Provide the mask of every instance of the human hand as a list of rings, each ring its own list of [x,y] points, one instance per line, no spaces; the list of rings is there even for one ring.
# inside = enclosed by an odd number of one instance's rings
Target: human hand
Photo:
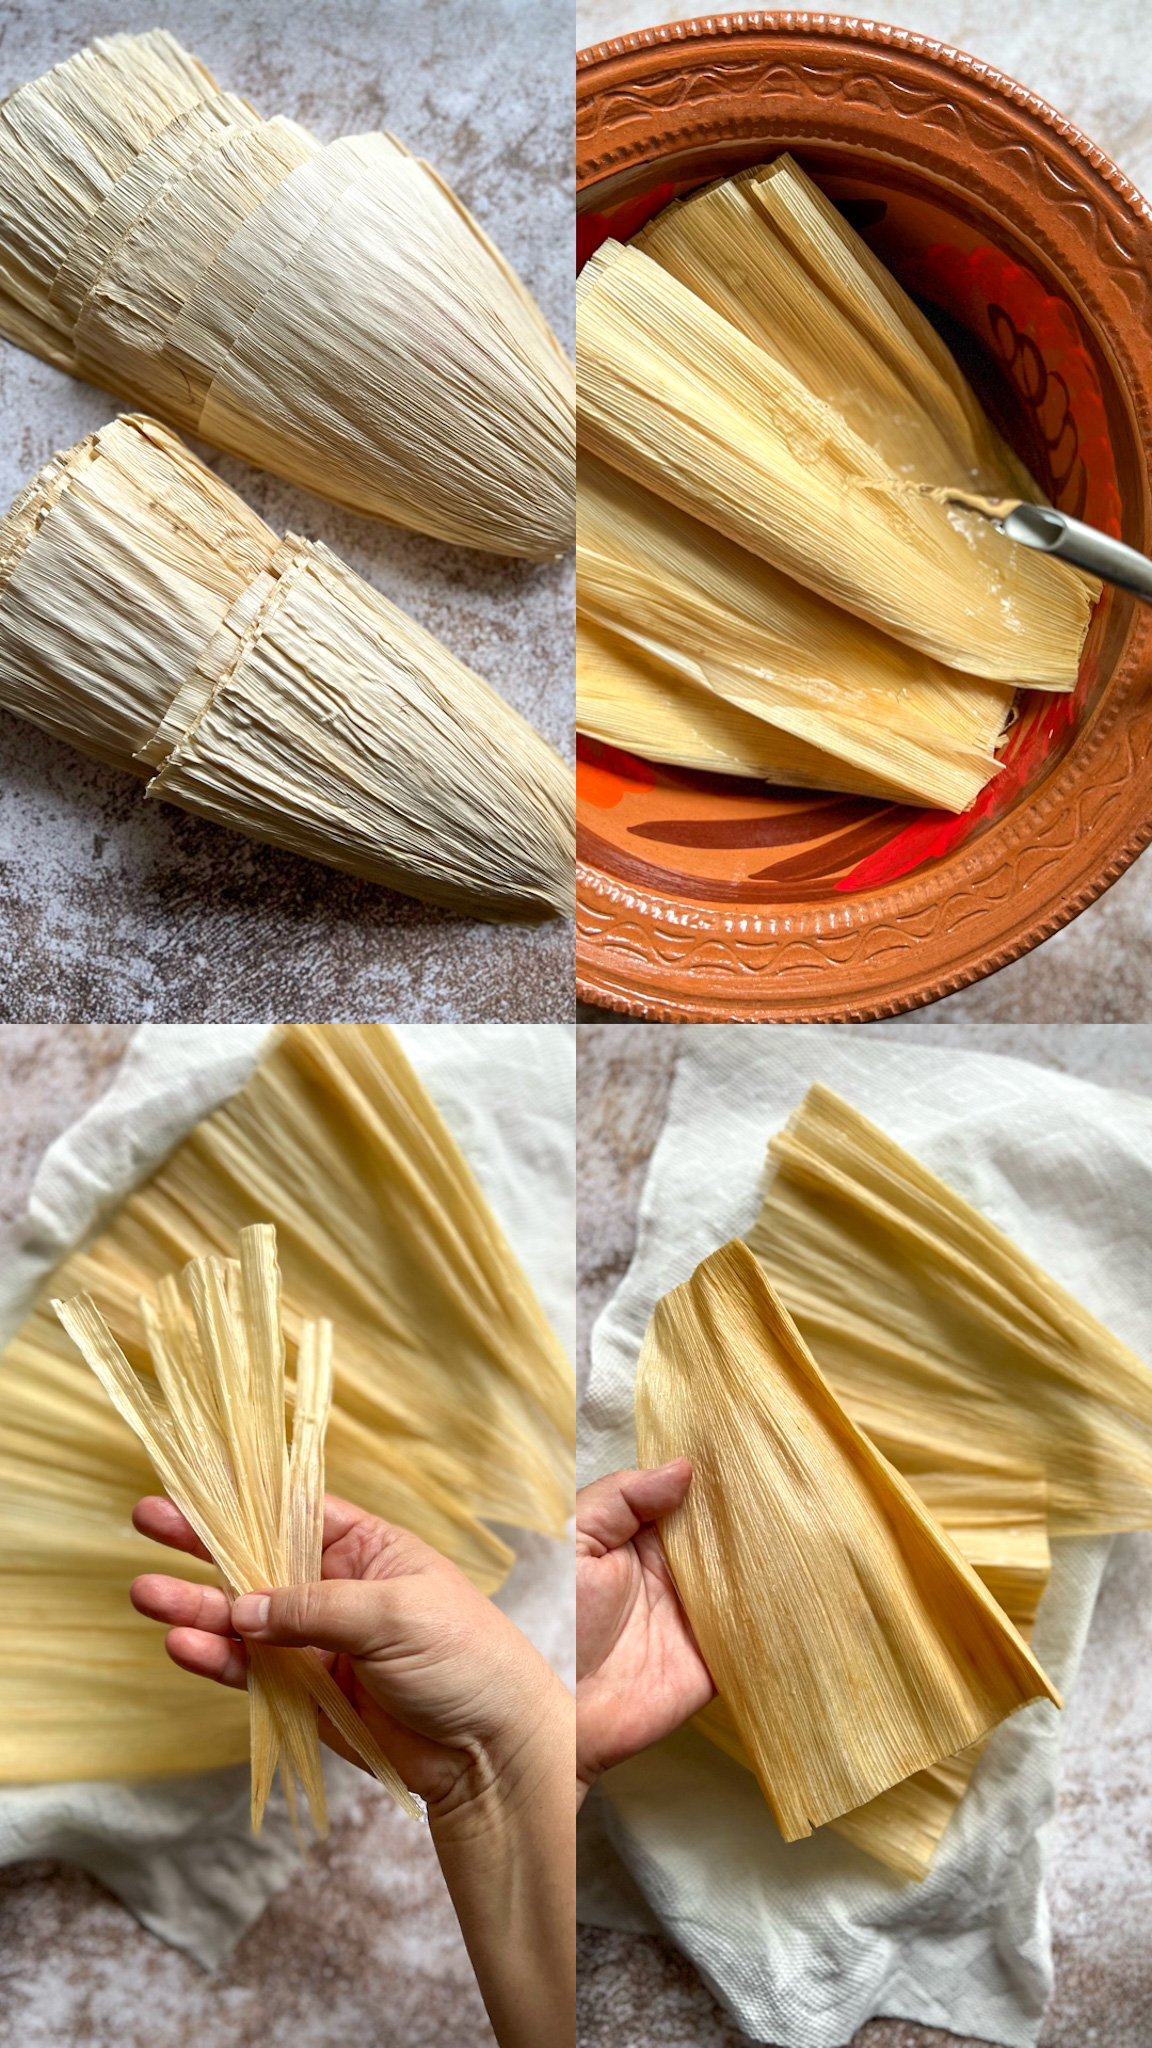
[[[621,1471],[583,1488],[577,1497],[577,1767],[578,1801],[600,1773],[672,1732],[707,1704],[716,1691],[678,1597],[657,1529],[650,1525],[680,1505],[691,1483],[692,1469],[688,1459],[678,1459],[652,1471]]]
[[[433,1825],[469,1799],[534,1765],[540,1731],[569,1703],[565,1687],[517,1628],[444,1557],[408,1532],[326,1495],[321,1582],[244,1595],[232,1606],[223,1590],[159,1574],[139,1576],[130,1591],[137,1610],[168,1625],[167,1652],[183,1669],[238,1689],[247,1687],[248,1642],[291,1646],[314,1645],[409,1788],[425,1798]],[[137,1530],[161,1544],[203,1558],[209,1555],[179,1509],[167,1498],[149,1497],[139,1502],[133,1517]],[[319,1732],[330,1746],[357,1763],[361,1762],[322,1715]]]

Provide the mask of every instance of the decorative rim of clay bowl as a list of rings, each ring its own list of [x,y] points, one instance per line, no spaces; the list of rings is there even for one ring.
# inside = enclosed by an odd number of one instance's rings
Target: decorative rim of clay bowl
[[[988,66],[918,34],[850,18],[793,12],[747,13],[674,23],[588,49],[577,58],[578,237],[584,257],[610,232],[625,239],[674,195],[788,147],[847,213],[946,334],[988,408],[1057,503],[1152,553],[1152,208],[1095,145],[1034,95]],[[648,1018],[683,1021],[862,1021],[898,1014],[963,988],[1023,955],[1090,905],[1152,840],[1152,608],[1111,589],[1098,604],[1073,697],[1026,693],[998,775],[965,818],[657,768],[611,749],[581,741],[577,982],[585,1000]]]

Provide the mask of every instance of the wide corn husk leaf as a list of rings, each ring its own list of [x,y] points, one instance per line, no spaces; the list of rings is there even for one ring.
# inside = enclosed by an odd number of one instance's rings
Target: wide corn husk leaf
[[[759,749],[742,749],[749,761],[777,748],[779,780],[964,810],[998,768],[995,752],[1010,714],[1012,686],[958,674],[865,625],[592,456],[581,455],[578,507],[578,594],[583,617],[634,643],[642,665],[658,660],[695,694],[706,689],[732,708],[766,722]],[[681,758],[661,752],[665,724],[656,687],[649,681],[649,713],[626,698],[621,713],[645,735],[635,750],[660,760]],[[608,679],[604,678],[599,702],[587,709],[578,671],[577,724],[606,739]]]
[[[1036,1479],[921,1473],[911,1483],[914,1491],[974,1570],[1025,1641],[1030,1641],[1038,1603],[1050,1571],[1043,1482]],[[920,1880],[926,1873],[939,1842],[969,1783],[986,1737],[959,1754],[915,1774],[858,1808],[828,1823],[830,1828],[902,1876]],[[694,1721],[701,1732],[748,1770],[753,1769],[725,1702],[718,1696]]]
[[[1071,690],[1098,585],[1005,540],[978,514],[937,502],[917,487],[930,479],[905,476],[825,397],[637,246],[606,242],[586,265],[578,286],[578,373],[581,440],[588,449],[840,607],[950,667],[996,680]],[[954,469],[933,467],[931,482],[940,489],[964,484]]]
[[[47,464],[0,523],[0,703],[102,760],[150,777],[147,792],[254,837],[468,915],[533,923],[569,911],[574,889],[574,792],[571,768],[487,684],[326,550],[291,535],[283,543],[157,421],[127,415]]]
[[[107,37],[16,93],[0,110],[0,333],[176,424],[354,510],[466,545],[543,560],[561,554],[572,539],[574,413],[571,369],[528,291],[435,171],[386,134],[346,138],[325,148],[290,121],[263,121],[165,34]]]
[[[190,1262],[178,1282],[169,1274],[154,1301],[141,1300],[152,1370],[147,1378],[133,1370],[89,1296],[53,1301],[55,1313],[115,1407],[143,1443],[168,1492],[212,1553],[230,1597],[269,1586],[306,1583],[319,1577],[324,1485],[323,1440],[331,1394],[332,1325],[305,1323],[299,1336],[291,1453],[286,1443],[285,1382],[275,1230],[256,1224],[240,1233],[238,1262],[211,1258]],[[314,1651],[252,1647],[248,1682],[252,1775],[251,1822],[259,1833],[275,1769],[281,1767],[294,1813],[297,1788],[304,1793],[316,1834],[328,1832],[316,1703],[335,1688]],[[360,1758],[405,1809],[415,1815],[420,1809],[354,1709],[349,1709],[346,1730]]]
[[[1059,1698],[995,1602],[903,1481],[841,1410],[746,1246],[737,1241],[701,1263],[689,1282],[658,1301],[642,1350],[636,1384],[637,1454],[646,1467],[683,1454],[693,1459],[693,1483],[683,1505],[660,1524],[665,1551],[703,1657],[729,1709],[784,1839],[793,1840],[965,1747],[1033,1697]]]
[[[902,1471],[985,1475],[1026,1465],[1045,1479],[1049,1530],[1055,1535],[1096,1533],[1152,1526],[1152,1376],[1144,1364],[992,1223],[832,1091],[817,1084],[769,1149],[775,1168],[749,1241],[841,1402],[882,1452]]]
[[[49,1292],[94,1297],[130,1370],[147,1380],[153,1364],[139,1298],[157,1296],[173,1271],[195,1258],[228,1256],[243,1228],[263,1220],[277,1229],[287,1372],[300,1388],[300,1348],[307,1324],[329,1320],[339,1333],[325,1455],[330,1489],[429,1541],[486,1592],[502,1584],[514,1555],[491,1523],[561,1534],[571,1507],[574,1406],[571,1371],[516,1259],[463,1157],[393,1036],[382,1026],[288,1028],[248,1082],[199,1126],[122,1206],[94,1242],[56,1268]],[[126,1602],[132,1576],[156,1568],[156,1549],[130,1527],[131,1506],[157,1483],[148,1454],[110,1406],[43,1299],[0,1356],[0,1781],[166,1774],[234,1761],[248,1750],[234,1695],[173,1672],[157,1630],[138,1625]],[[86,1713],[76,1716],[70,1674],[81,1652],[66,1640],[79,1575],[89,1592],[92,1627],[84,1642]],[[132,1705],[125,1706],[124,1662],[132,1669]],[[181,1561],[192,1578],[208,1575],[193,1559]],[[316,1543],[301,1525],[295,1541]]]

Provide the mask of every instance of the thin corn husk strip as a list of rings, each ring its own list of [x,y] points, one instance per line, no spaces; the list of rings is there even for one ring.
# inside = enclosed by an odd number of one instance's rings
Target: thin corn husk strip
[[[976,1475],[922,1473],[913,1482],[914,1491],[994,1597],[1025,1642],[1030,1642],[1038,1604],[1050,1571],[1043,1481],[1027,1478],[983,1479]],[[828,1823],[830,1828],[900,1875],[919,1881],[926,1874],[940,1840],[969,1783],[985,1742],[983,1738],[955,1757],[917,1773],[857,1809]],[[747,1770],[753,1769],[726,1704],[718,1696],[694,1721],[699,1730]]]
[[[887,268],[820,189],[785,152],[768,165],[751,168],[737,180],[781,242],[898,377],[908,393],[947,436],[960,468],[973,470],[981,479],[978,489],[1010,491],[1035,502],[1044,498],[1023,464],[991,424],[939,333]]]
[[[109,38],[16,95],[19,115],[0,136],[0,332],[227,450],[264,465],[354,510],[471,546],[544,560],[561,554],[573,538],[574,409],[571,368],[525,286],[434,170],[386,135],[346,138],[325,149],[288,121],[261,122],[167,38]],[[47,205],[53,232],[39,230],[38,196],[72,155],[85,159],[85,179],[62,207]],[[60,72],[72,80],[62,114],[50,104]],[[90,167],[87,132],[95,126],[102,142]],[[138,72],[144,112],[131,110]],[[234,111],[221,139],[207,134]]]
[[[841,765],[831,757],[743,712],[700,682],[689,679],[687,662],[679,664],[606,628],[578,610],[576,640],[576,704],[578,729],[591,737],[658,762],[801,787],[830,788]]]
[[[0,102],[0,331],[65,368],[72,368],[70,326],[64,310],[51,304],[51,289],[75,242],[140,154],[166,126],[219,92],[209,74],[166,31],[155,30],[138,37],[104,37]]]
[[[134,757],[163,716],[184,675],[277,545],[271,530],[171,435],[151,421],[117,419],[47,465],[0,524],[0,700],[9,709],[115,767],[145,773]]]
[[[1152,1526],[1152,1375],[1141,1361],[993,1224],[835,1093],[817,1083],[769,1149],[776,1168],[748,1241],[794,1318],[832,1386],[854,1420],[900,1470],[983,1474],[1017,1470],[1022,1460],[1045,1478],[1050,1531],[1055,1535],[1096,1533]]]
[[[571,1371],[526,1278],[466,1163],[392,1034],[381,1026],[293,1027],[282,1033],[249,1082],[200,1125],[123,1205],[95,1241],[56,1269],[49,1292],[93,1295],[131,1368],[147,1380],[153,1364],[139,1298],[162,1297],[172,1271],[197,1258],[227,1255],[251,1223],[270,1220],[277,1229],[287,1374],[300,1379],[299,1347],[306,1324],[329,1319],[341,1333],[325,1455],[332,1490],[429,1541],[488,1593],[504,1582],[514,1553],[488,1522],[560,1535],[571,1511],[574,1405]],[[25,1782],[94,1776],[143,1777],[214,1767],[249,1753],[234,1694],[200,1686],[165,1659],[160,1632],[138,1627],[126,1603],[131,1577],[156,1568],[156,1550],[130,1526],[133,1503],[156,1486],[153,1468],[42,1299],[0,1357],[0,1781]],[[64,1643],[78,1575],[85,1580],[94,1626],[85,1639],[87,1707],[77,1723]],[[37,1623],[10,1641],[7,1623],[31,1612]],[[132,1667],[132,1706],[124,1707],[123,1665]],[[184,1558],[186,1576],[209,1577],[208,1568]]]
[[[581,455],[578,511],[578,594],[584,617],[634,642],[641,660],[656,658],[685,679],[771,726],[785,764],[798,743],[819,753],[822,786],[964,810],[998,769],[995,754],[1013,703],[1012,686],[960,675],[862,624],[605,464]]]
[[[659,1301],[644,1341],[636,1381],[637,1454],[645,1467],[685,1454],[693,1460],[693,1484],[683,1505],[660,1524],[665,1551],[704,1659],[734,1720],[782,1834],[790,1841],[965,1747],[1033,1697],[1059,1698],[997,1605],[905,1484],[841,1410],[746,1246],[736,1241],[703,1262],[688,1282]]]
[[[269,842],[468,915],[531,922],[571,912],[575,892],[574,781],[571,769],[483,680],[324,549],[292,536],[282,543],[158,422],[128,415],[47,464],[0,524],[0,703],[103,760],[141,775],[158,767],[147,793]]]
[[[322,1513],[325,1398],[331,1391],[331,1326],[307,1325],[298,1345],[300,1396],[308,1413],[308,1440],[298,1457],[293,1446],[294,1483],[289,1481],[274,1228],[256,1224],[240,1234],[241,1264],[210,1258],[189,1263],[179,1287],[170,1275],[157,1304],[142,1303],[156,1390],[131,1367],[89,1296],[53,1301],[55,1312],[117,1410],[142,1441],[166,1488],[213,1555],[231,1597],[268,1586],[307,1583],[295,1573],[304,1566],[319,1568],[319,1545],[311,1540]],[[249,1676],[253,1831],[259,1833],[276,1766],[304,1793],[317,1835],[328,1832],[315,1703],[337,1689],[313,1653],[252,1647]],[[349,1709],[340,1728],[369,1769],[411,1815],[420,1810],[358,1715]],[[287,1518],[281,1529],[281,1498],[290,1484]]]
[[[1006,543],[978,514],[943,505],[910,487],[828,402],[638,248],[607,241],[586,265],[578,285],[578,380],[582,445],[832,602],[949,667],[997,680],[1071,690],[1098,586],[1068,575],[1044,575],[1045,559]]]

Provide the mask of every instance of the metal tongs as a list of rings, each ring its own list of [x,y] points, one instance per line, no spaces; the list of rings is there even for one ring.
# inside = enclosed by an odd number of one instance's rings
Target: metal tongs
[[[954,490],[931,492],[944,502],[963,506],[990,519],[999,532],[1015,542],[1065,561],[1152,603],[1152,560],[1122,542],[1054,508],[1025,501],[985,499]]]

